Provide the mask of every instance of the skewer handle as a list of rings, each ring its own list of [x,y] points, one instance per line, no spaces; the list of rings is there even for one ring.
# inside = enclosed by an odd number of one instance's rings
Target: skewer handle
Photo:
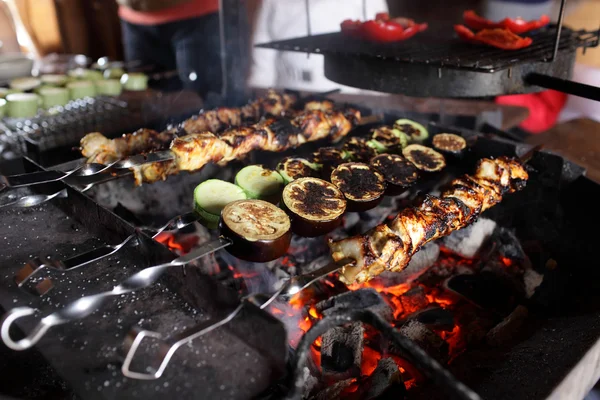
[[[0,335],[5,344],[13,350],[24,350],[32,347],[40,340],[51,327],[83,319],[99,309],[111,297],[125,294],[152,286],[164,273],[169,268],[175,266],[182,266],[228,246],[232,243],[226,239],[219,239],[200,246],[186,255],[177,258],[169,262],[145,268],[132,275],[111,290],[92,295],[82,297],[70,303],[64,307],[42,318],[35,327],[25,338],[15,341],[10,335],[10,328],[13,323],[22,318],[36,314],[37,310],[30,307],[17,307],[6,313],[0,328]]]

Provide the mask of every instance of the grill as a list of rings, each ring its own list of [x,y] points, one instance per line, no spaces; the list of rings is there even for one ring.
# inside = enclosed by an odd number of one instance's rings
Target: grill
[[[533,44],[526,48],[514,51],[507,51],[486,46],[473,46],[449,35],[447,29],[429,29],[404,42],[380,44],[350,39],[341,33],[332,33],[280,41],[258,45],[258,47],[269,48],[286,51],[292,51],[352,57],[369,57],[425,66],[446,68],[487,73],[491,73],[510,68],[526,63],[552,61],[556,35],[556,26],[532,34]],[[600,31],[574,31],[570,29],[564,29],[561,34],[559,51],[598,46]]]
[[[276,323],[268,313],[252,306],[232,321],[177,351],[157,383],[121,377],[119,370],[124,360],[120,348],[130,328],[137,326],[166,334],[175,333],[201,322],[217,318],[235,306],[237,296],[254,292],[270,292],[281,277],[317,269],[327,251],[321,237],[307,241],[296,238],[286,260],[262,264],[241,262],[223,252],[198,261],[193,268],[173,269],[153,288],[115,300],[112,304],[79,323],[60,326],[37,345],[41,358],[64,378],[62,385],[82,397],[105,397],[152,398],[201,389],[211,399],[225,390],[229,398],[295,399],[303,393],[292,393],[292,380],[310,388],[313,346],[308,345],[286,354],[282,323]],[[596,193],[599,187],[582,176],[582,169],[554,155],[539,152],[532,160],[533,176],[526,192],[506,200],[486,217],[505,227],[516,229],[525,246],[528,240],[541,247],[528,247],[527,255],[540,271],[551,257],[561,268],[544,272],[544,288],[525,303],[531,315],[524,328],[511,332],[530,332],[513,347],[470,347],[450,365],[450,371],[485,398],[499,399],[508,393],[517,398],[551,398],[566,393],[559,383],[584,391],[593,381],[580,382],[573,365],[591,352],[600,335],[596,309],[588,287],[594,274],[588,261],[593,254],[593,239],[585,236],[583,227],[599,218],[592,208],[583,218],[576,199]],[[85,194],[67,186],[68,196],[25,211],[3,210],[1,233],[15,250],[3,255],[3,265],[9,266],[2,278],[3,287],[10,288],[0,296],[1,307],[8,309],[18,305],[35,305],[46,311],[81,296],[118,283],[120,279],[145,266],[173,257],[191,238],[206,242],[212,235],[199,225],[160,240],[162,244],[138,230],[139,245],[126,248],[78,270],[40,275],[33,286],[49,276],[56,287],[41,299],[32,299],[30,294],[15,287],[12,276],[33,254],[25,233],[11,227],[30,223],[41,246],[34,251],[35,255],[51,254],[52,259],[64,259],[104,243],[116,244],[146,224],[159,225],[174,215],[188,211],[191,191],[197,182],[213,177],[228,179],[242,166],[238,164],[224,168],[208,167],[199,174],[181,174],[164,181],[134,189],[126,177],[102,184]],[[457,132],[474,142],[472,158],[521,154],[528,148],[498,139],[486,138],[464,129],[430,124],[430,132]],[[386,328],[363,311],[348,313],[343,308],[323,318],[312,335],[324,334],[323,341],[339,349],[339,339],[353,347],[352,341],[324,333],[342,321],[366,321],[380,329]],[[408,391],[408,398],[446,398],[449,392],[460,393],[460,381],[435,373],[432,380]],[[361,232],[395,209],[393,201],[348,222],[341,230]],[[416,337],[417,342],[429,355],[420,354],[399,352],[421,369],[443,356],[427,339]],[[531,350],[543,353],[547,378],[520,387],[519,379],[532,371]],[[329,280],[335,287],[317,283],[311,296],[330,298],[324,310],[343,300],[336,295],[353,293]],[[342,393],[356,372],[328,372]],[[503,316],[510,305],[494,302],[480,294],[469,294]],[[152,362],[153,344],[139,348],[136,360],[142,366]],[[261,153],[246,161],[272,165],[284,155]],[[425,298],[415,290],[402,296],[405,306],[418,304]],[[568,338],[568,361],[556,346],[557,337]],[[45,194],[64,188],[61,182],[33,188]],[[423,184],[419,189],[428,192],[436,189],[437,179]],[[443,313],[439,323],[419,317],[429,328],[445,322]],[[33,321],[22,321],[18,327],[29,332]],[[474,374],[473,367],[485,361],[485,370]],[[283,322],[289,327],[296,324],[299,315]],[[373,347],[380,340],[370,334],[368,345]],[[373,380],[361,383],[366,388],[377,388]],[[330,398],[331,392],[322,392],[313,398]],[[357,308],[364,307],[364,300],[352,300]],[[315,147],[301,148],[300,155],[312,151]],[[336,369],[336,355],[327,363]],[[593,312],[574,317],[590,307]],[[390,121],[399,116],[392,113],[386,117]],[[74,163],[62,165],[61,169],[70,169]],[[240,366],[254,365],[240,373]],[[27,161],[28,169],[40,168]],[[505,358],[511,360],[510,368],[505,367]],[[37,384],[50,384],[40,377]],[[256,362],[247,364],[247,355]],[[39,225],[55,227],[40,230]],[[12,393],[24,393],[22,387]],[[11,352],[11,359],[21,360]],[[449,169],[449,175],[460,173]]]
[[[576,31],[566,28],[561,30],[558,51],[554,55],[557,27],[552,26],[532,34],[533,44],[521,50],[509,51],[465,43],[449,34],[452,28],[440,29],[430,29],[415,36],[405,42],[379,44],[351,39],[340,33],[324,34],[258,45],[278,50],[323,54],[325,58],[325,76],[338,83],[365,89],[418,97],[470,98],[536,92],[546,88],[555,89],[582,96],[597,99],[599,94],[594,88],[568,81],[571,76],[577,48],[598,47],[600,31]]]

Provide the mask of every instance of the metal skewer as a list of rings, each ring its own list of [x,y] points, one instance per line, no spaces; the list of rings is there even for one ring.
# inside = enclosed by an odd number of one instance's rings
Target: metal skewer
[[[83,164],[72,170],[66,172],[55,170],[41,171],[9,176],[0,175],[0,191],[1,191],[7,188],[14,188],[30,186],[39,184],[64,180],[68,182],[70,177],[74,178],[79,177],[85,177],[99,174],[107,170],[113,166],[114,162],[105,165],[103,164],[95,163]],[[91,183],[95,182],[87,182]]]
[[[58,271],[70,271],[76,269],[114,254],[123,248],[139,246],[140,242],[137,232],[125,238],[122,242],[115,245],[105,245],[77,255],[65,260],[52,260],[42,261],[38,258],[33,259],[26,263],[15,275],[15,281],[19,287],[23,287],[30,279],[40,271],[44,269],[48,269]],[[170,231],[176,231],[198,220],[197,216],[193,211],[185,214],[174,217],[162,226],[158,228],[144,227],[137,228],[138,230],[151,232],[150,236],[154,239],[165,230]],[[43,296],[49,292],[54,286],[50,278],[45,278],[33,288],[30,292],[39,296]]]
[[[233,311],[221,318],[216,318],[203,322],[176,335],[164,338],[160,332],[142,330],[137,327],[132,328],[124,342],[124,347],[126,355],[122,368],[123,375],[130,378],[144,380],[153,380],[161,377],[175,352],[182,346],[205,334],[210,332],[228,323],[236,317],[247,302],[251,302],[263,309],[273,302],[278,297],[288,299],[295,294],[305,289],[317,281],[332,273],[354,264],[354,260],[345,258],[337,262],[332,262],[311,273],[296,276],[288,280],[272,295],[262,294],[255,294],[243,297],[240,303]],[[131,366],[139,347],[146,336],[159,341],[158,351],[155,360],[159,367],[148,373],[133,371]],[[442,384],[448,384],[447,372],[433,361],[432,365],[424,365],[425,370],[433,371]],[[518,158],[523,163],[527,163],[542,146],[537,145]],[[463,386],[454,389],[466,398],[479,399],[471,390]],[[422,351],[411,342],[407,344],[403,342],[403,345],[407,345],[416,352]],[[261,304],[259,299],[267,297],[267,300]],[[314,339],[308,342],[313,343]]]
[[[6,345],[13,350],[25,350],[35,345],[46,333],[51,327],[83,319],[97,310],[111,297],[129,293],[152,286],[169,268],[184,265],[229,246],[232,242],[226,239],[218,239],[202,245],[185,255],[168,262],[145,268],[126,279],[111,290],[83,297],[70,303],[61,309],[40,319],[37,325],[25,338],[15,341],[10,335],[10,329],[12,324],[19,319],[36,314],[39,310],[29,307],[16,307],[5,314],[0,329],[0,336]]]
[[[277,291],[271,294],[251,294],[243,297],[237,307],[229,313],[222,316],[205,321],[178,334],[164,338],[161,333],[147,330],[142,330],[138,327],[132,328],[124,341],[124,348],[127,353],[122,366],[123,375],[130,378],[142,380],[153,380],[161,377],[175,352],[184,345],[232,321],[240,312],[246,304],[251,303],[263,310],[279,297],[286,299],[305,289],[317,281],[353,263],[350,259],[344,259],[337,262],[331,262],[325,266],[313,272],[293,277],[285,282]],[[160,342],[154,359],[159,366],[152,372],[148,373],[133,371],[131,367],[137,351],[145,337],[151,338]],[[267,301],[260,301],[265,297]]]

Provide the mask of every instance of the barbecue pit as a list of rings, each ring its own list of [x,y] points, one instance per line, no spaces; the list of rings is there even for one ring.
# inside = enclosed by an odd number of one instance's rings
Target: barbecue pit
[[[246,398],[252,390],[266,398],[282,398],[289,389],[294,349],[306,328],[344,313],[344,303],[356,310],[362,306],[373,310],[404,327],[399,329],[445,365],[451,359],[449,370],[484,398],[500,398],[509,393],[520,398],[548,398],[559,383],[574,385],[578,364],[593,347],[600,333],[594,313],[586,313],[595,303],[588,289],[595,273],[587,261],[593,252],[591,237],[586,236],[581,226],[599,216],[592,211],[579,219],[576,199],[598,191],[597,186],[580,174],[583,170],[557,156],[540,151],[530,162],[535,171],[527,188],[485,214],[473,238],[486,234],[492,241],[480,241],[482,258],[461,266],[468,258],[449,254],[443,246],[455,246],[444,241],[421,251],[419,263],[411,264],[401,280],[378,282],[363,288],[348,288],[331,278],[314,285],[290,306],[277,302],[268,312],[258,310],[179,351],[155,385],[122,377],[118,368],[122,361],[121,342],[128,329],[135,325],[168,333],[172,326],[189,326],[211,312],[218,315],[235,303],[239,294],[270,291],[286,276],[322,266],[327,250],[323,238],[294,240],[289,256],[265,265],[242,262],[222,252],[202,260],[194,267],[173,271],[158,288],[140,292],[91,317],[90,321],[62,327],[39,343],[40,353],[76,393],[104,398],[120,393],[133,397],[174,393],[202,386],[206,393],[218,393],[223,383],[230,390],[229,382],[205,375],[203,348],[222,348],[223,337],[230,337],[232,354],[213,353],[218,360],[211,368],[217,368],[224,380],[234,353],[256,354],[258,365],[239,378],[240,389],[230,394],[232,398]],[[66,258],[99,244],[98,238],[112,245],[128,236],[136,225],[160,225],[174,215],[188,211],[192,187],[208,177],[228,178],[240,168],[239,164],[222,168],[210,167],[197,174],[181,174],[166,181],[133,189],[130,179],[119,179],[102,184],[83,195],[68,187],[69,197],[55,201],[60,210],[49,204],[24,211],[30,218],[43,214],[47,225],[57,225],[60,236],[44,230],[48,251],[56,244],[74,242],[80,245],[59,247],[53,258]],[[302,371],[308,382],[316,382],[314,396],[331,396],[330,390],[353,391],[360,380],[365,391],[400,390],[399,377],[410,383],[409,398],[446,398],[440,387],[422,379],[414,365],[404,360],[401,375],[390,372],[391,360],[401,360],[384,337],[355,322],[354,328],[339,328],[341,333],[321,336],[321,348],[309,346],[309,358]],[[93,289],[107,275],[118,281],[119,264],[131,263],[137,267],[143,254],[145,266],[172,252],[180,253],[199,241],[207,241],[211,234],[198,224],[173,236],[161,236],[162,245],[145,237],[144,246],[128,248],[104,260],[63,274],[49,273],[55,287],[43,297],[32,301],[45,309],[58,306]],[[520,302],[505,299],[498,301],[491,296],[467,291],[482,285],[497,294],[505,280],[464,281],[475,264],[488,271],[487,278],[499,271],[520,270],[529,271],[527,281],[522,276]],[[364,214],[347,215],[345,225],[333,235],[345,235],[366,230],[403,205],[408,199],[396,199]],[[6,254],[3,264],[13,268],[3,276],[5,286],[14,288],[2,297],[3,308],[32,302],[31,295],[15,288],[11,274],[32,256],[30,248],[22,246],[24,252]],[[526,147],[478,136],[472,149],[472,160],[482,156],[525,153]],[[486,322],[463,328],[473,339],[463,349],[431,332],[445,332],[449,339],[457,317]],[[9,228],[22,221],[22,211],[14,211],[2,220],[11,243],[23,241],[22,232]],[[449,310],[442,294],[438,299],[431,293],[448,293],[447,286],[456,288],[467,309]],[[541,364],[546,366],[547,379],[531,384],[521,382]],[[181,370],[194,361],[200,366],[194,382],[181,381]],[[282,155],[261,153],[246,162],[276,162]],[[352,361],[350,369],[343,370],[348,346],[360,355],[360,362]],[[562,336],[570,360],[563,363],[564,351],[549,351]],[[225,305],[201,294],[227,292]],[[434,192],[443,178],[422,184],[421,190]],[[469,160],[448,170],[449,175],[469,169]],[[263,334],[248,326],[265,326],[257,321],[271,321]],[[275,337],[280,337],[279,346],[261,347],[261,337],[272,345]],[[360,345],[350,340],[363,330],[367,332]],[[323,370],[324,379],[314,367],[319,353]],[[593,375],[585,385],[576,385],[582,393],[593,383]],[[139,307],[150,299],[158,308]],[[285,373],[285,359],[289,350],[289,370]],[[450,129],[432,125],[431,132]],[[282,335],[284,325],[289,331],[288,341]],[[62,184],[53,184],[46,192],[56,190]],[[465,131],[463,135],[474,141],[473,133]],[[534,296],[527,297],[541,280]],[[160,193],[172,193],[173,197],[163,197]],[[415,279],[407,287],[405,278]],[[92,339],[94,331],[105,331]],[[74,219],[60,222],[67,215]],[[457,243],[467,239],[453,237]],[[92,368],[107,363],[110,367]],[[532,364],[531,358],[543,357]],[[329,382],[329,389],[319,388]]]
[[[317,270],[328,261],[328,248],[324,238],[295,238],[286,257],[264,264],[240,261],[222,250],[185,267],[173,268],[152,288],[114,299],[108,306],[81,321],[56,327],[39,342],[31,358],[33,381],[19,385],[23,371],[15,370],[13,395],[31,398],[48,394],[36,388],[50,386],[61,396],[76,395],[86,398],[160,398],[168,396],[245,399],[326,398],[456,398],[517,399],[581,398],[600,377],[596,364],[600,331],[594,238],[585,231],[600,221],[596,208],[580,206],[581,200],[599,194],[599,186],[587,179],[582,169],[554,154],[538,150],[529,161],[530,177],[526,190],[507,196],[502,203],[485,213],[476,224],[424,247],[401,274],[385,274],[366,284],[344,285],[332,276],[321,278],[287,302],[275,301],[263,309],[247,302],[242,309],[238,300],[247,294],[272,293],[288,278]],[[186,254],[196,246],[217,237],[199,224],[192,224],[174,234],[164,232],[153,239],[144,226],[159,227],[174,216],[190,211],[193,187],[210,176],[230,180],[243,165],[261,163],[272,167],[288,153],[252,153],[249,159],[220,168],[210,165],[197,174],[182,173],[165,181],[135,188],[130,178],[116,178],[83,192],[67,184],[54,183],[23,190],[16,194],[61,193],[50,202],[24,210],[3,210],[0,233],[11,249],[0,254],[4,270],[0,306],[6,310],[25,305],[40,307],[46,313],[82,296],[110,288],[134,271]],[[475,160],[485,157],[520,156],[531,150],[525,146],[453,126],[431,123],[428,131],[457,133],[470,141],[469,155],[433,178],[424,180],[403,195],[387,199],[372,211],[346,214],[343,225],[329,235],[336,238],[360,233],[384,221],[424,193],[435,193],[453,177],[472,170]],[[530,55],[527,74],[517,74],[506,60],[495,58],[485,82],[524,80],[541,72],[569,78],[575,48],[598,44],[595,34],[566,31],[552,63],[546,63],[553,31],[542,33],[540,54]],[[12,278],[35,256],[63,259],[106,244],[124,247],[109,256],[72,271],[41,270],[19,289]],[[152,338],[152,331],[173,338],[200,327],[210,328],[207,333],[180,347],[169,361],[161,376],[151,381],[124,377],[121,373],[124,363],[130,369],[156,376],[157,360],[169,350]],[[430,77],[481,74],[482,64],[470,64],[462,56],[449,66],[446,59],[426,70]],[[422,87],[426,96],[467,97],[516,92],[503,87],[467,94],[459,88],[433,84]],[[363,84],[382,91],[383,63],[368,63],[349,70],[371,73]],[[330,52],[327,76],[352,85],[354,77],[341,75],[338,63],[358,60]],[[151,332],[132,358],[124,357],[142,328]],[[308,154],[324,143],[316,142],[299,148],[298,154]],[[32,320],[19,320],[18,328],[28,333],[35,324]],[[18,366],[24,354],[1,349]],[[385,114],[388,123],[400,116],[391,110],[366,110]],[[42,167],[26,159],[20,167],[33,171]],[[77,165],[77,161],[55,167],[66,171]],[[369,127],[361,127],[352,134],[362,136]],[[490,79],[491,74],[510,79]],[[399,84],[393,91],[409,89]]]

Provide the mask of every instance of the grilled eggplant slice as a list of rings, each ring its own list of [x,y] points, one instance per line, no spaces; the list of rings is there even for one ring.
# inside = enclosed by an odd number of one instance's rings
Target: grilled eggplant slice
[[[332,147],[323,147],[313,153],[310,161],[313,163],[321,165],[321,177],[324,179],[329,180],[332,171],[339,165],[346,162],[344,158],[344,153],[340,150],[336,148]]]
[[[309,237],[314,237],[323,235],[330,232],[341,224],[343,215],[346,209],[346,201],[342,192],[333,184],[319,178],[308,177],[297,179],[288,184],[283,190],[282,205],[287,211],[290,216],[292,227],[292,231],[300,236]]]
[[[429,136],[427,129],[421,124],[411,120],[407,119],[400,119],[394,122],[393,127],[399,131],[404,133],[410,137],[412,141],[417,142],[422,142],[426,140]]]
[[[285,183],[286,184],[296,179],[303,177],[314,177],[318,176],[320,167],[318,164],[312,163],[308,159],[297,157],[286,157],[277,165],[276,170],[282,177]]]
[[[347,159],[357,162],[364,162],[368,163],[372,157],[373,157],[377,154],[375,150],[369,145],[367,140],[360,138],[353,137],[344,143],[342,149]]]
[[[378,153],[399,153],[408,143],[409,137],[404,133],[396,129],[394,129],[388,126],[381,126],[383,127],[376,128],[371,131],[372,134],[371,139],[366,143]]]
[[[220,235],[231,240],[232,244],[226,248],[232,255],[243,260],[255,262],[266,262],[274,260],[286,254],[291,241],[291,223],[289,218],[283,210],[268,202],[254,199],[252,200],[240,200],[229,203],[222,211],[219,225]]]
[[[386,183],[386,194],[392,196],[399,195],[415,184],[419,177],[418,169],[410,162],[401,156],[394,154],[383,154],[373,158],[371,161],[370,166],[377,171],[383,176]]]
[[[449,133],[442,133],[434,135],[432,142],[433,147],[447,158],[456,160],[462,158],[467,149],[467,145],[466,140],[462,137],[458,135]]]
[[[264,167],[260,165],[251,165],[243,168],[238,172],[235,178],[235,184],[243,189],[246,193],[249,199],[260,199],[268,201],[275,204],[279,201],[284,184],[282,176],[276,171]]]
[[[420,170],[427,172],[439,172],[447,165],[443,155],[431,148],[418,144],[412,144],[404,148],[402,152],[405,158],[416,166]]]
[[[357,212],[366,211],[375,207],[382,201],[385,191],[385,181],[383,175],[367,165],[363,163],[346,163],[337,167],[332,173],[331,178],[331,182],[341,190],[347,201],[347,210],[351,212]]]

